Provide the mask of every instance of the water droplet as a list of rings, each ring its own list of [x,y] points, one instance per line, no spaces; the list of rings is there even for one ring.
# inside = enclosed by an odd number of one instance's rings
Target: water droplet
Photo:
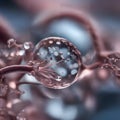
[[[29,48],[30,50],[30,43],[29,42],[25,42],[24,45],[24,49],[28,50]]]
[[[69,86],[77,80],[78,73],[80,73],[81,67],[81,57],[80,53],[76,47],[66,40],[62,38],[56,37],[49,37],[51,38],[47,38],[40,41],[35,48],[33,55],[34,56],[33,61],[40,62],[44,62],[44,65],[40,64],[39,66],[41,67],[42,65],[42,69],[38,70],[38,69],[33,70],[35,71],[35,77],[45,86],[50,88],[61,89]],[[68,67],[71,65],[73,66],[73,68],[72,70]],[[52,41],[52,45],[51,43],[50,41]],[[58,45],[59,44],[61,45]]]

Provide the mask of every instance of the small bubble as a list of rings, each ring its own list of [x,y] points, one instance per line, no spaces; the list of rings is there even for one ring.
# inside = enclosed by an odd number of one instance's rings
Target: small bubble
[[[66,69],[62,67],[58,67],[56,70],[56,71],[59,75],[63,77],[67,76],[67,70]]]
[[[55,51],[50,47],[48,47],[49,52],[52,53]]]
[[[73,66],[74,68],[78,68],[78,66],[79,68],[78,63],[74,63]]]
[[[60,54],[58,52],[54,52],[54,55],[57,56]]]
[[[74,75],[78,72],[77,69],[73,69],[72,71],[71,69],[71,75]]]
[[[30,43],[29,42],[25,42],[24,45],[24,49],[28,50],[29,48],[30,50]]]
[[[70,52],[66,53],[69,55],[70,55]]]

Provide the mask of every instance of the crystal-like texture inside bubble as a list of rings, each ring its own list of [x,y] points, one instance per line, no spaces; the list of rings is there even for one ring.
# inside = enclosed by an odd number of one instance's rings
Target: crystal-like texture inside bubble
[[[76,81],[81,70],[81,56],[79,51],[73,44],[62,38],[56,37],[49,37],[39,42],[36,46],[34,52],[34,60],[36,64],[35,66],[36,66],[34,70],[35,72],[35,76],[41,83],[47,87],[52,88],[59,89],[64,88],[69,86]]]

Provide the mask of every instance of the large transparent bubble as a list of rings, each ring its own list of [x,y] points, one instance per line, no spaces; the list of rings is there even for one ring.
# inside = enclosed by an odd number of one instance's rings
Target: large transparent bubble
[[[34,67],[35,74],[34,72],[34,74],[37,80],[39,80],[41,83],[42,84],[47,87],[57,89],[61,89],[69,86],[77,80],[79,75],[81,71],[82,64],[81,63],[81,55],[79,51],[73,44],[62,38],[58,37],[51,37],[44,39],[37,44],[34,51],[33,56],[34,56],[33,61],[35,62]]]

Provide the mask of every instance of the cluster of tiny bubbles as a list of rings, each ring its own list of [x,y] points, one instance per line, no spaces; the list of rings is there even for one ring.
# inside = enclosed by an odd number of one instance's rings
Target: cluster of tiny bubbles
[[[17,48],[11,47],[10,48],[6,45],[8,44],[5,44],[1,43],[0,46],[0,60],[3,64],[1,65],[5,64],[4,65],[3,67],[7,65],[18,64],[21,62],[21,55],[18,53],[20,52],[15,49]]]
[[[109,55],[108,54],[109,63],[110,63],[120,69],[120,53],[118,52],[114,53],[113,53]]]
[[[49,37],[47,38],[42,40],[37,44],[33,53],[33,62],[34,60],[36,64],[38,63],[42,63],[37,65],[40,65],[34,68],[34,75],[36,78],[38,80],[45,86],[49,88],[60,89],[65,88],[69,86],[77,80],[79,75],[81,71],[82,63],[81,59],[81,55],[78,49],[71,43],[66,40],[66,39],[58,37]]]
[[[108,53],[108,54],[104,62],[106,64],[102,65],[105,67],[103,68],[110,69],[115,76],[118,77],[120,76],[120,71],[119,73],[120,69],[120,53],[118,52],[111,52],[113,53]]]
[[[16,116],[17,120],[27,120],[27,116],[25,114],[24,108],[17,116],[17,118]]]

